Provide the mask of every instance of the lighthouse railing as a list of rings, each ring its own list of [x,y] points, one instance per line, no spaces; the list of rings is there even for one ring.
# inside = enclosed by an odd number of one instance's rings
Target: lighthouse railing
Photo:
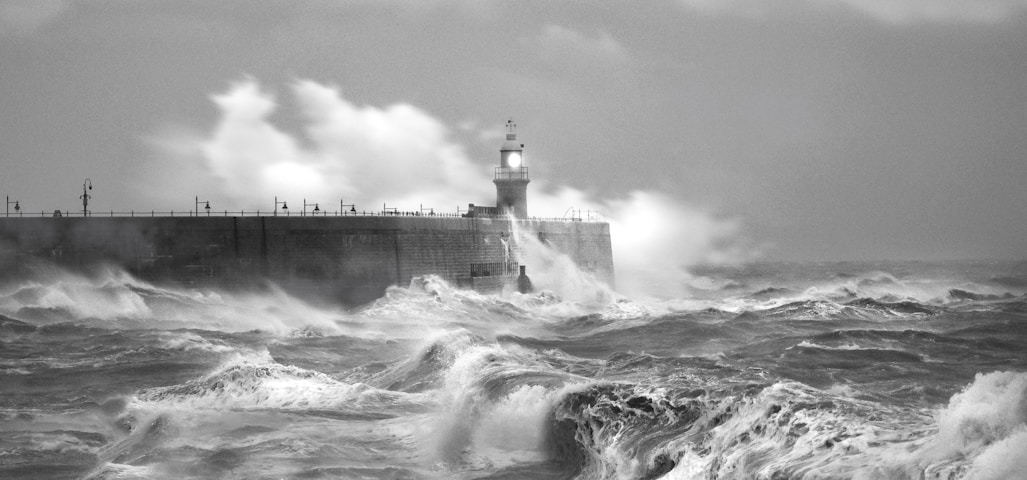
[[[528,180],[528,167],[495,167],[495,179],[508,180]]]

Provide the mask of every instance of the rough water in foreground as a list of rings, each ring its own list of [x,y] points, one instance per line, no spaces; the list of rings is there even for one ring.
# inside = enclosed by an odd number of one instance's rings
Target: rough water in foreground
[[[249,295],[155,287],[116,272],[97,278],[43,276],[0,288],[0,478],[479,479],[731,479],[735,478],[974,479],[1025,478],[1027,455],[1027,264],[973,262],[897,263],[771,263],[698,270],[682,298],[658,300],[629,299],[587,282],[531,294],[485,295],[459,290],[429,276],[358,311],[313,306],[277,292]]]

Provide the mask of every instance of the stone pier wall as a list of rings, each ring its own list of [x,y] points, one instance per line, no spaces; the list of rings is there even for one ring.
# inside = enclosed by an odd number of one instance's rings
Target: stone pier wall
[[[144,280],[182,285],[208,285],[229,288],[247,288],[269,280],[298,295],[358,305],[380,297],[389,285],[408,285],[413,277],[433,273],[456,285],[488,289],[503,285],[502,275],[516,274],[517,246],[511,239],[513,228],[534,236],[573,259],[580,267],[613,284],[612,250],[608,223],[543,221],[515,221],[484,218],[450,218],[393,216],[279,217],[164,217],[0,218],[0,276],[10,280],[26,274],[36,264],[53,264],[65,269],[87,272],[105,264],[116,264]]]

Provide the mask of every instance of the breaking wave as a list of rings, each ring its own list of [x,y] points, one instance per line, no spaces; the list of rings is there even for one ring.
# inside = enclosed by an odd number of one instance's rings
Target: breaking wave
[[[1027,373],[996,372],[980,376],[933,417],[925,412],[896,407],[882,410],[879,406],[792,383],[739,386],[727,396],[708,388],[670,391],[627,384],[593,384],[570,393],[561,399],[553,413],[549,443],[552,454],[562,457],[579,478],[654,478],[677,479],[735,478],[963,478],[987,479],[1014,478],[1024,467],[1025,416]]]

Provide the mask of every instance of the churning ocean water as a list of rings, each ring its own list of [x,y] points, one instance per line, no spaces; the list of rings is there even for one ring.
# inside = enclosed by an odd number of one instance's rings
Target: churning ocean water
[[[93,278],[50,274],[0,288],[0,478],[161,479],[165,478],[314,479],[724,479],[747,478],[784,479],[1002,479],[1027,477],[1027,263],[892,263],[771,263],[700,269],[679,298],[657,300],[625,297],[585,280],[531,294],[484,295],[457,289],[431,276],[389,290],[385,298],[356,311],[306,303],[274,290],[252,294],[156,287],[116,271]]]

